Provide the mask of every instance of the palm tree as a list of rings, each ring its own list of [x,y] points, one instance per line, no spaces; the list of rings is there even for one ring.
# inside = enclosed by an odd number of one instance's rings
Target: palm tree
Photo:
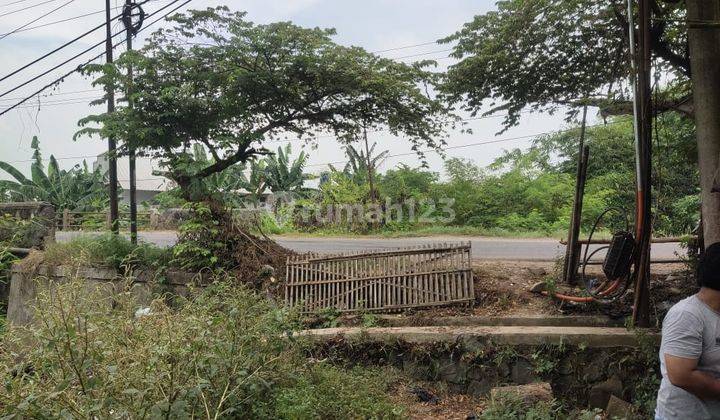
[[[31,146],[34,151],[30,178],[25,177],[19,170],[9,163],[0,161],[0,168],[14,178],[14,180],[0,180],[0,191],[4,191],[4,198],[13,201],[44,201],[53,204],[57,210],[69,209],[74,210],[82,210],[93,209],[103,205],[106,199],[105,186],[105,175],[98,170],[90,170],[84,160],[82,166],[76,165],[69,170],[61,170],[56,159],[51,155],[46,169],[44,166],[37,137],[33,137]]]

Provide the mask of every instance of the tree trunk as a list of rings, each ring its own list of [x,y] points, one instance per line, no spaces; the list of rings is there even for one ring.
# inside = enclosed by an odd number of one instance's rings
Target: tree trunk
[[[704,239],[707,246],[720,241],[720,192],[715,188],[720,186],[720,178],[716,178],[720,167],[720,27],[702,23],[709,21],[715,22],[720,21],[720,0],[686,0],[689,25],[689,42],[698,150],[699,161]]]

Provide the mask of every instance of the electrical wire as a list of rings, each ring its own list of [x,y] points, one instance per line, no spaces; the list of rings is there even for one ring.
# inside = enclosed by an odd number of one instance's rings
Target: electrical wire
[[[0,40],[1,40],[10,35],[16,33],[26,27],[56,12],[66,6],[74,2],[76,0],[70,0],[65,3],[37,17],[15,29],[7,33],[0,35]]]
[[[74,73],[82,70],[87,65],[93,61],[102,57],[106,52],[102,52],[94,57],[58,78],[42,87],[38,90],[16,103],[10,107],[0,111],[0,116],[4,115],[14,109],[31,99],[46,89],[55,85]],[[103,41],[94,45],[62,63],[24,83],[1,94],[0,98],[39,78],[67,63],[83,55],[100,45],[104,44],[107,41]],[[139,33],[178,10],[193,0],[186,0],[182,3],[162,16],[144,26]],[[181,0],[173,0],[173,1],[152,13],[148,17],[154,16],[162,11],[180,1]],[[124,43],[124,41],[120,41],[112,46],[113,49]],[[122,31],[111,36],[111,39],[126,32]]]
[[[98,10],[100,11],[91,12],[75,16],[38,25],[32,26],[18,30],[13,31],[12,33],[17,33],[36,29],[54,25],[91,16],[103,13],[105,13],[105,10]],[[112,7],[111,9],[115,10],[122,9],[122,7]],[[9,33],[0,34],[0,36],[5,36],[11,34],[11,32],[7,32]]]
[[[0,77],[0,82],[5,80],[50,56],[73,44],[83,38],[106,26],[104,22],[69,41],[41,56],[9,73],[1,78]],[[44,73],[31,79],[27,82],[16,87],[0,95],[2,97],[18,88],[27,84],[69,62],[92,49],[104,43],[105,40],[94,45],[75,56],[63,62]],[[119,15],[114,18],[115,20]]]
[[[436,42],[427,42],[429,43],[416,44],[398,47],[382,50],[371,51],[372,54],[380,53],[411,48],[433,44]],[[409,55],[404,57],[392,58],[390,59],[400,59],[407,58],[429,54],[427,53],[418,53],[420,54]],[[90,91],[88,89],[83,91],[70,91],[63,93],[58,93],[55,95],[77,93]],[[82,17],[105,12],[104,9],[100,11],[94,12],[88,14],[77,16]],[[0,99],[2,101],[13,99],[13,100],[24,99],[21,97],[12,98]],[[63,22],[75,18],[70,18],[65,20],[49,23],[50,24]],[[3,77],[0,81],[4,80],[8,77],[13,75],[15,72]],[[27,30],[39,27],[41,26],[37,26],[32,28],[27,28]],[[440,57],[437,59],[449,58],[451,57]],[[104,27],[106,25],[103,23],[100,27]],[[113,9],[121,8],[123,7],[117,7]],[[440,51],[435,51],[431,53],[439,52]],[[98,90],[96,91],[100,92],[103,90]],[[24,67],[18,70],[24,69]],[[0,94],[0,98],[3,96]],[[45,57],[41,57],[41,59]]]
[[[29,0],[17,0],[12,2],[0,5],[0,7],[5,7],[16,4],[21,3],[28,1]]]
[[[0,14],[0,17],[2,17],[18,13],[46,4],[58,1],[59,0],[46,0],[46,1],[33,5],[29,6],[9,12],[7,12]]]

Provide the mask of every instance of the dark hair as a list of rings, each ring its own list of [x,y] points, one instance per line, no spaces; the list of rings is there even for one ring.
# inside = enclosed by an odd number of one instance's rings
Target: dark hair
[[[698,285],[716,290],[720,290],[720,242],[716,242],[711,245],[704,251],[699,260],[697,275]]]

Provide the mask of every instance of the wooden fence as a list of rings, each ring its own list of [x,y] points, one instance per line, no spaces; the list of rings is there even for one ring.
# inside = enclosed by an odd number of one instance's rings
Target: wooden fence
[[[467,304],[474,301],[474,291],[471,264],[471,243],[458,244],[445,244],[399,250],[367,252],[330,256],[304,255],[289,257],[287,263],[285,300],[288,305],[300,305],[303,312],[316,312],[325,308],[335,308],[340,311],[394,311],[403,309],[456,304]]]

